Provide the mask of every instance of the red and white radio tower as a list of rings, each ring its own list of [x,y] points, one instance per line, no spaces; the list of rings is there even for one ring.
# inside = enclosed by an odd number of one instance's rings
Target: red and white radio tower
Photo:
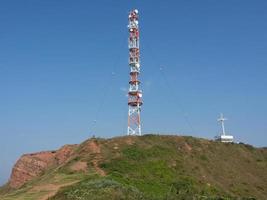
[[[141,135],[141,123],[140,114],[142,103],[142,92],[139,88],[140,82],[138,79],[138,76],[140,72],[140,66],[139,43],[139,37],[138,14],[138,10],[134,9],[136,10],[131,11],[128,18],[129,18],[129,23],[128,27],[129,31],[129,39],[128,43],[129,47],[129,56],[130,76],[128,98],[128,104],[129,108],[128,113],[128,125],[127,134],[130,135]]]

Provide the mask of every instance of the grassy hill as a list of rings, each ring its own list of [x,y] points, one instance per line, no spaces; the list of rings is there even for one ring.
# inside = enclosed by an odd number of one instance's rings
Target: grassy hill
[[[263,200],[267,199],[267,148],[255,148],[249,145],[241,144],[226,144],[192,137],[149,135],[138,137],[120,137],[109,139],[91,139],[84,142],[75,149],[75,154],[64,164],[46,170],[42,176],[38,177],[27,183],[21,188],[14,190],[6,186],[0,189],[0,200],[43,200],[47,199],[54,200],[115,200],[119,199],[124,200],[166,200],[221,199],[256,199]]]

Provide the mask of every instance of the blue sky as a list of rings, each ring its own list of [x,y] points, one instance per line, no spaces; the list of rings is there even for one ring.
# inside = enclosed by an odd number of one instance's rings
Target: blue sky
[[[56,149],[65,144],[79,143],[94,134],[100,137],[111,137],[125,134],[127,123],[127,101],[126,94],[129,76],[127,40],[127,21],[128,11],[133,8],[138,8],[140,12],[142,85],[144,101],[142,112],[143,133],[174,133],[212,139],[221,130],[216,120],[222,111],[229,120],[226,124],[226,131],[234,135],[237,140],[257,146],[267,146],[267,24],[267,2],[263,0],[227,0],[223,1],[215,0],[146,1],[108,0],[91,1],[81,0],[74,1],[45,0],[1,0],[0,5],[0,157],[0,183],[4,183],[8,178],[12,166],[21,154],[38,151]]]

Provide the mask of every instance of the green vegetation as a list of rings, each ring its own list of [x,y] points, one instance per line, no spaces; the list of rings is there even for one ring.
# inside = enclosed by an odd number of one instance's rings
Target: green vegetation
[[[105,140],[101,139],[96,139],[88,140],[81,144],[76,152],[77,156],[64,165],[56,169],[49,175],[47,174],[27,184],[17,192],[8,192],[2,199],[0,194],[0,200],[27,199],[38,199],[37,197],[29,198],[24,195],[29,194],[30,188],[49,182],[56,183],[60,186],[64,181],[67,183],[73,183],[61,188],[54,196],[49,198],[49,200],[102,200],[106,199],[115,200],[129,200],[133,199],[138,200],[206,200],[267,200],[267,148],[255,148],[249,145],[241,144],[227,144],[190,137],[167,136],[153,135],[146,135],[141,137],[122,137]],[[88,171],[83,173],[78,173],[71,170],[72,164],[78,161],[88,162]],[[100,156],[96,153],[91,153],[87,148],[89,142],[94,142],[101,150]],[[106,176],[100,177],[95,169],[94,160],[97,160],[98,167],[106,172]]]
[[[61,200],[84,200],[88,199],[93,200],[108,199],[112,200],[125,199],[130,200],[143,199],[142,193],[140,193],[137,189],[133,187],[120,184],[120,183],[113,180],[106,179],[100,178],[101,179],[91,180],[86,180],[73,186],[67,188],[59,192],[56,196],[50,199],[54,199]]]

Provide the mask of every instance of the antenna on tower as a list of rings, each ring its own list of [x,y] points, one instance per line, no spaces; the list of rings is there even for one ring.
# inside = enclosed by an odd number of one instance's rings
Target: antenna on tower
[[[227,119],[228,121],[228,119],[224,117],[222,113],[221,113],[219,118],[216,120],[221,123],[222,131],[223,132],[219,135],[215,137],[215,140],[228,143],[230,142],[230,143],[234,141],[234,139],[232,135],[226,135],[225,131],[225,127],[224,123]]]
[[[138,77],[140,73],[140,65],[139,42],[139,27],[138,18],[139,18],[137,9],[133,9],[135,10],[130,11],[128,18],[129,22],[128,26],[129,34],[128,44],[129,50],[129,56],[130,76],[128,96],[128,123],[127,134],[130,135],[141,135],[141,119],[140,117],[141,107],[143,103],[142,100],[142,92],[140,89],[140,82],[138,79]]]

